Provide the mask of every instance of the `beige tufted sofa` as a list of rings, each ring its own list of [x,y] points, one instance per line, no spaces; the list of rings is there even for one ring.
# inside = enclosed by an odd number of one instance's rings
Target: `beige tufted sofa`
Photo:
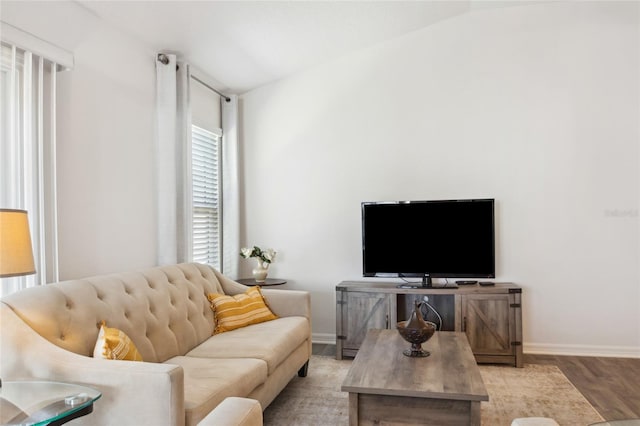
[[[211,336],[215,322],[206,294],[215,292],[233,295],[245,291],[247,287],[228,279],[210,267],[198,264],[179,264],[135,272],[100,276],[30,288],[3,298],[0,302],[0,375],[4,380],[43,379],[85,384],[101,391],[104,396],[96,403],[92,414],[75,421],[79,424],[103,425],[196,425],[227,397],[244,397],[257,400],[264,410],[297,373],[304,377],[311,353],[310,296],[306,291],[263,289],[264,298],[279,319]],[[122,329],[135,343],[145,362],[100,360],[91,357],[99,331],[98,324],[104,319],[108,326]]]

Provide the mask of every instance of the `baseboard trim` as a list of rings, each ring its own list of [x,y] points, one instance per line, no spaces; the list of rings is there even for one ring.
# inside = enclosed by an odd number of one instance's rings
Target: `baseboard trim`
[[[330,344],[335,345],[336,343],[336,339],[335,334],[327,333],[312,333],[312,343],[325,344]]]
[[[640,358],[640,347],[624,346],[607,346],[585,345],[568,345],[537,343],[523,344],[523,352],[529,354],[565,355],[570,356],[612,357],[623,358]],[[336,344],[335,334],[327,333],[312,333],[312,342],[320,344]]]
[[[606,346],[584,345],[573,345],[524,343],[523,347],[523,352],[527,354],[537,354],[558,355],[579,356],[602,357],[631,358],[640,358],[640,347],[624,346]]]

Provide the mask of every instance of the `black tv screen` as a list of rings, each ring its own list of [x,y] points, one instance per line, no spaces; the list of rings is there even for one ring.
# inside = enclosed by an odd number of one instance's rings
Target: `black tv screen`
[[[466,200],[375,202],[362,202],[363,275],[368,277],[375,276],[421,276],[442,277],[481,278],[495,278],[494,199],[471,199]]]

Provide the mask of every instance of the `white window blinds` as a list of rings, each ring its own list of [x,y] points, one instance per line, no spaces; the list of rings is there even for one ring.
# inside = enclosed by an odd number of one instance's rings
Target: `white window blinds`
[[[35,275],[3,279],[0,295],[15,292],[23,288],[58,281],[56,197],[56,108],[56,85],[58,65],[42,56],[3,41],[0,48],[0,207],[27,210],[29,219],[36,271]]]
[[[221,220],[220,185],[220,143],[222,131],[212,132],[192,125],[192,258],[194,262],[208,264],[219,270],[220,264]]]

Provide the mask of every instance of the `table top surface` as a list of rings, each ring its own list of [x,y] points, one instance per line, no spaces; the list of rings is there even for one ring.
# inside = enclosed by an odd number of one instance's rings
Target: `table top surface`
[[[286,284],[287,282],[286,280],[277,278],[266,278],[264,283],[257,282],[254,278],[242,278],[235,281],[241,284],[251,286],[274,286]]]
[[[432,355],[422,358],[404,356],[402,350],[411,348],[411,344],[405,341],[396,330],[387,330],[371,329],[367,334],[354,360],[342,385],[342,391],[346,392],[385,395],[476,401],[488,401],[488,394],[483,382],[481,375],[465,334],[461,332],[436,332],[430,340],[422,344],[423,350],[429,351]]]
[[[93,388],[67,383],[40,381],[3,381],[0,390],[0,424],[45,425],[51,422],[62,419],[90,406],[101,397],[101,393]]]
[[[452,282],[450,287],[444,284],[439,284],[434,288],[400,288],[398,285],[408,284],[401,282],[376,281],[377,277],[367,281],[342,281],[336,287],[337,290],[348,291],[361,291],[400,294],[483,294],[496,293],[500,294],[507,293],[521,293],[521,287],[513,283],[507,282],[494,282],[494,286],[482,286],[478,284],[470,285],[458,285],[454,287]]]

